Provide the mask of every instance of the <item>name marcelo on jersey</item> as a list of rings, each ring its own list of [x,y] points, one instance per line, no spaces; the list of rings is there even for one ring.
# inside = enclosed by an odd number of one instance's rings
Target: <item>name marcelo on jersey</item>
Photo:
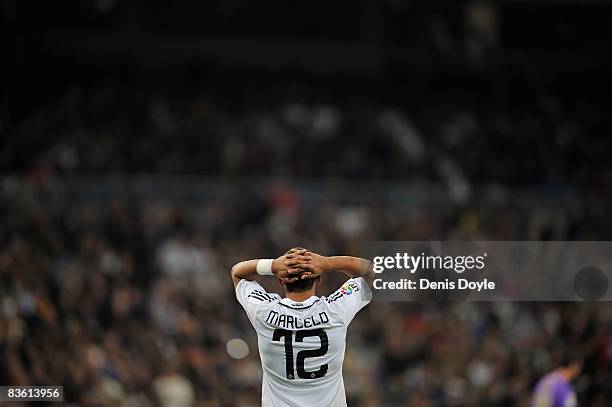
[[[320,325],[329,322],[329,317],[325,311],[319,312],[318,315],[313,315],[306,318],[301,318],[283,314],[279,314],[278,312],[271,310],[266,318],[265,322],[287,329],[297,329],[308,328]]]

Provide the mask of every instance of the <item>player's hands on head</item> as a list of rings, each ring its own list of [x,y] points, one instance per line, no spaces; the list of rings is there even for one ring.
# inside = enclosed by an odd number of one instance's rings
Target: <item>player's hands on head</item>
[[[284,283],[297,281],[302,273],[304,272],[304,267],[310,259],[310,257],[307,250],[303,248],[292,248],[273,262],[276,263],[275,273]]]
[[[300,279],[309,278],[317,278],[326,268],[326,257],[303,248],[295,248],[288,251],[285,255],[287,265],[288,265],[290,274],[299,275]]]
[[[311,260],[308,250],[300,247],[296,247],[291,249],[287,251],[284,257],[286,266],[289,274],[293,276],[295,280],[299,279],[304,272],[309,270],[308,262]]]

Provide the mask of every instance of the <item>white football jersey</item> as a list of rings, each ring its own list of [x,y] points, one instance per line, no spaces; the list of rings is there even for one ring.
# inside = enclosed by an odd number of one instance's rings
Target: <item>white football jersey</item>
[[[347,406],[342,373],[347,327],[357,312],[371,301],[371,291],[363,278],[351,278],[329,297],[321,297],[313,296],[303,302],[295,302],[287,298],[281,298],[277,293],[267,293],[259,283],[242,279],[236,287],[236,297],[246,311],[249,319],[256,330],[263,371],[262,388],[262,406],[285,407]]]

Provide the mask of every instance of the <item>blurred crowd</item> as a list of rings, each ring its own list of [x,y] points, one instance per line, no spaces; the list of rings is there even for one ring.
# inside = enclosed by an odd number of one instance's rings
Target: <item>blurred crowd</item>
[[[338,89],[322,89],[301,83],[282,85],[252,82],[226,89],[225,82],[217,87],[177,89],[161,86],[120,86],[102,83],[97,86],[75,86],[52,95],[22,115],[17,113],[0,128],[7,135],[6,148],[0,151],[0,168],[5,171],[68,173],[99,172],[151,172],[203,174],[404,179],[419,177],[440,180],[454,186],[456,199],[463,199],[471,183],[492,182],[520,185],[589,185],[612,190],[612,175],[607,162],[612,140],[607,136],[612,129],[608,102],[573,94],[563,95],[529,89],[498,89],[487,94],[487,85],[474,88],[445,85],[386,90],[385,98],[368,94],[368,88],[362,90],[336,85]]]
[[[359,254],[359,243],[367,240],[454,239],[585,239],[609,236],[610,222],[582,198],[582,211],[562,193],[552,198],[539,190],[535,194],[538,207],[531,207],[532,194],[513,194],[500,203],[481,194],[468,204],[454,204],[447,190],[437,202],[421,202],[415,197],[397,203],[396,182],[384,186],[390,196],[375,195],[368,205],[361,203],[367,192],[361,182],[338,181],[330,191],[308,182],[270,181],[236,183],[232,180],[150,176],[151,189],[117,188],[131,180],[125,176],[76,178],[51,176],[44,178],[25,175],[3,178],[0,184],[0,380],[1,384],[63,384],[66,402],[80,405],[119,406],[255,406],[260,404],[261,371],[255,333],[235,298],[229,275],[230,266],[241,259],[275,256],[298,244],[326,254]],[[612,308],[602,303],[390,303],[374,301],[358,315],[349,329],[344,374],[350,406],[527,406],[530,392],[539,376],[557,367],[567,352],[584,355],[584,371],[576,383],[580,405],[606,406],[612,395]],[[320,294],[329,295],[342,282],[342,276],[327,275]],[[229,348],[231,339],[245,340],[249,354],[238,355]],[[274,279],[262,279],[267,290],[281,291]],[[434,195],[424,187],[419,195]]]
[[[376,97],[356,92],[314,92],[299,86],[283,93],[254,84],[232,91],[185,90],[177,92],[102,84],[96,87],[74,86],[20,116],[1,122],[4,144],[0,154],[0,264],[0,384],[63,384],[66,402],[80,405],[127,406],[256,406],[260,401],[261,371],[254,332],[234,296],[229,274],[232,264],[243,259],[278,256],[293,245],[305,246],[323,254],[360,254],[360,243],[370,240],[611,240],[612,220],[609,213],[612,174],[607,163],[612,122],[604,107],[595,101],[543,93],[517,99],[509,93],[496,100],[450,88],[429,93],[418,92],[379,104]],[[576,383],[580,405],[605,406],[612,396],[612,308],[602,303],[372,303],[359,314],[350,327],[344,371],[349,406],[525,406],[537,377],[557,367],[567,352],[585,355],[584,372]],[[320,294],[329,294],[341,283],[342,276],[325,276]],[[231,339],[245,340],[248,355],[232,352]],[[281,291],[271,278],[265,288]]]
[[[389,240],[612,240],[611,104],[609,96],[609,8],[600,1],[582,9],[577,2],[514,2],[470,1],[294,2],[81,0],[68,2],[0,1],[0,55],[4,55],[0,96],[0,385],[62,385],[67,406],[259,407],[262,374],[255,332],[235,297],[229,274],[232,264],[245,259],[274,257],[297,245],[325,254],[361,255],[363,242]],[[357,315],[348,331],[344,375],[348,405],[356,407],[527,406],[536,381],[571,356],[583,357],[583,371],[575,382],[579,406],[612,406],[612,306],[603,302],[373,302]],[[343,275],[324,275],[319,295],[329,295],[342,283]],[[274,278],[260,278],[267,290],[283,293]]]

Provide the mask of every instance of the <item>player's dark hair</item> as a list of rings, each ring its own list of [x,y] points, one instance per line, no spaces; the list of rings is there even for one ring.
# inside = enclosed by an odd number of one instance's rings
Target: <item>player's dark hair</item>
[[[312,288],[316,278],[308,278],[304,279],[299,279],[294,282],[284,284],[287,291],[290,292],[304,292],[309,290]]]

